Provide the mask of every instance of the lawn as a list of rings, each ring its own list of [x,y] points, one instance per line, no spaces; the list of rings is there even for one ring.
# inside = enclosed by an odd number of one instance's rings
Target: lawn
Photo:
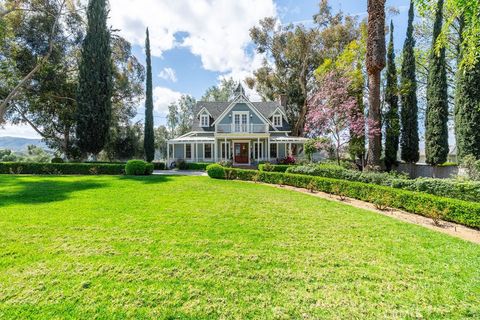
[[[0,176],[0,319],[36,318],[50,319],[59,318],[167,318],[171,319],[252,318],[272,319],[313,318],[359,319],[374,318],[480,318],[480,246],[367,211],[282,189],[242,182],[215,180],[204,177],[54,177]]]

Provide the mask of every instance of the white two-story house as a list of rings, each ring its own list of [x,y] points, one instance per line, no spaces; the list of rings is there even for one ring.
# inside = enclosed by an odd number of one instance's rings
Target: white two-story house
[[[296,158],[303,157],[303,146],[307,139],[302,137],[294,137],[290,136],[291,129],[286,116],[284,102],[252,102],[247,99],[243,86],[239,85],[235,92],[235,96],[232,101],[224,102],[198,102],[195,107],[192,131],[186,134],[168,141],[167,163],[170,165],[177,160],[183,160],[187,162],[209,162],[232,161],[234,165],[254,165],[261,161],[278,162],[291,155]]]

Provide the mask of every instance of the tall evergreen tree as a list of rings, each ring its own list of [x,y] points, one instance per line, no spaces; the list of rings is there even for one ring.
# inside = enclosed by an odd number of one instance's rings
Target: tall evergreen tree
[[[154,132],[153,107],[152,75],[151,58],[150,48],[149,31],[147,27],[146,34],[146,62],[147,66],[146,91],[145,114],[144,141],[144,147],[145,157],[146,161],[150,162],[154,160],[155,151]]]
[[[414,50],[415,42],[413,35],[414,5],[411,1],[409,11],[407,32],[403,50],[403,58],[401,70],[401,126],[401,159],[408,163],[416,163],[419,159],[419,145],[418,122],[418,110],[417,99],[416,66]]]
[[[387,54],[387,66],[385,100],[388,109],[385,118],[386,133],[385,148],[385,164],[388,171],[390,171],[392,167],[397,161],[397,157],[399,144],[400,128],[398,101],[398,80],[395,62],[394,41],[393,37],[394,29],[393,21],[391,21],[390,32],[390,39]]]
[[[88,4],[87,13],[87,29],[86,36],[83,42],[81,54],[81,59],[79,67],[79,85],[77,95],[77,126],[76,131],[78,140],[78,146],[82,152],[91,154],[95,157],[103,148],[107,140],[110,127],[112,107],[112,55],[110,43],[111,39],[110,31],[107,26],[108,10],[107,0],[90,0]]]
[[[425,141],[426,163],[433,165],[438,165],[447,161],[449,149],[448,142],[448,100],[446,67],[445,54],[445,49],[443,46],[438,53],[435,49],[435,46],[442,29],[443,17],[443,8],[444,0],[438,0],[433,32],[432,46],[427,87],[427,105],[425,123],[426,130],[425,133]]]
[[[455,127],[457,150],[457,156],[461,159],[468,155],[472,155],[480,160],[480,132],[479,128],[480,118],[480,60],[479,58],[473,66],[463,65],[458,71],[456,90],[455,109]]]

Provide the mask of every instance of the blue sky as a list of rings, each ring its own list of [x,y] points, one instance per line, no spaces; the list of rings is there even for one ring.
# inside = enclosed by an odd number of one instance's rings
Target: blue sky
[[[183,94],[189,94],[199,99],[207,88],[218,83],[222,77],[233,77],[237,80],[241,80],[259,66],[262,57],[254,52],[249,41],[248,29],[262,17],[276,15],[282,23],[302,23],[308,25],[312,23],[312,16],[318,11],[318,1],[313,0],[143,0],[111,0],[111,25],[133,44],[133,51],[140,61],[146,61],[143,48],[145,27],[150,27],[153,57],[152,61],[155,108],[155,125],[164,124],[167,105]],[[409,0],[389,0],[386,5],[400,9],[400,14],[392,17],[396,28],[395,32],[396,50],[402,48],[406,27]],[[366,18],[367,0],[331,0],[330,4],[334,11],[341,10],[348,14],[356,15],[361,19]],[[7,125],[5,129],[0,129],[0,136],[39,137],[27,126],[13,126]],[[138,110],[140,121],[144,110],[140,104]]]

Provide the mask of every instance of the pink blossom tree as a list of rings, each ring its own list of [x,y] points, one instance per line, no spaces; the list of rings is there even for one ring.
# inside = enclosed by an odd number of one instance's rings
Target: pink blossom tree
[[[338,164],[340,161],[340,152],[342,147],[350,141],[355,136],[359,137],[365,134],[367,122],[363,113],[359,112],[356,97],[350,94],[349,89],[351,85],[351,80],[335,71],[329,71],[319,79],[318,89],[309,100],[309,110],[306,120],[305,130],[310,137],[318,137],[323,136],[332,140]],[[367,127],[372,128],[368,134],[375,134],[374,131],[377,126],[371,124]]]

